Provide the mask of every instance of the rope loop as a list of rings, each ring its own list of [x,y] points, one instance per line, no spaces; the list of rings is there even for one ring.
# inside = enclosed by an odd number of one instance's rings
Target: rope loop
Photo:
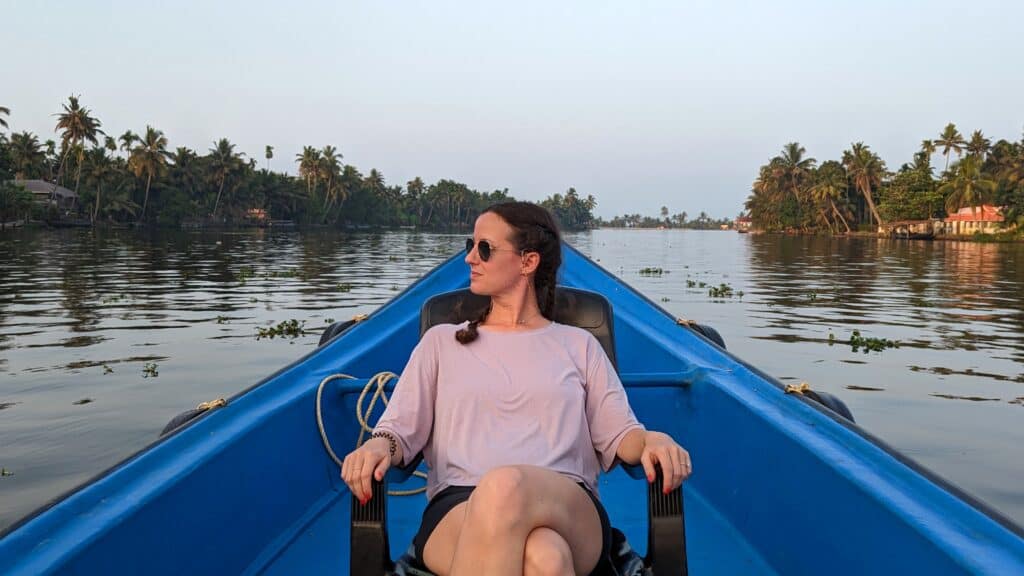
[[[356,410],[356,418],[360,426],[360,430],[356,445],[357,448],[363,444],[368,434],[372,434],[373,430],[368,421],[378,400],[382,401],[386,408],[388,399],[385,389],[386,383],[399,377],[390,371],[383,371],[370,378],[364,386],[357,401]],[[331,459],[341,468],[343,463],[334,451],[331,446],[323,424],[322,409],[322,395],[325,385],[329,382],[336,379],[355,379],[351,375],[339,373],[325,377],[319,384],[316,395],[316,418],[322,442]],[[413,495],[426,491],[426,485],[416,489],[388,491],[388,495],[399,496]],[[372,389],[373,391],[368,407],[363,411],[363,404]],[[426,474],[416,470],[413,475],[426,479]]]
[[[784,392],[787,394],[796,393],[794,394],[802,395],[806,392],[812,391],[810,385],[806,382],[802,382],[798,385],[788,384],[785,387]]]
[[[206,411],[211,409],[223,407],[227,405],[227,401],[223,398],[219,398],[214,400],[206,402],[203,402],[197,405],[196,409],[202,411]]]

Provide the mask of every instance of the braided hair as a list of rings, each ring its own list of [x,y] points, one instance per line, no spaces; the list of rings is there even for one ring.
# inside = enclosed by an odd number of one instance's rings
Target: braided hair
[[[507,223],[513,230],[512,242],[518,250],[539,253],[540,261],[534,276],[534,286],[541,315],[550,320],[554,319],[555,294],[557,273],[562,261],[561,248],[561,238],[557,223],[549,211],[542,207],[533,203],[516,201],[496,204],[489,207],[481,213],[494,213]],[[463,344],[468,344],[478,337],[478,325],[486,319],[492,308],[492,304],[486,307],[477,318],[471,321],[467,327],[456,332],[456,339]]]

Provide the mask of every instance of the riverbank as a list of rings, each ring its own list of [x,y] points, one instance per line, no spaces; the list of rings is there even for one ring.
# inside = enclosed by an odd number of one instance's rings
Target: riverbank
[[[914,239],[909,240],[924,241],[977,242],[982,243],[1024,243],[1024,231],[1012,231],[1003,233],[976,233],[968,235],[936,235],[930,238]],[[774,232],[755,230],[751,230],[747,233],[754,235],[797,236],[832,238],[860,238],[908,240],[904,238],[864,231],[853,231],[843,234],[833,234],[818,232],[802,232],[798,231]]]

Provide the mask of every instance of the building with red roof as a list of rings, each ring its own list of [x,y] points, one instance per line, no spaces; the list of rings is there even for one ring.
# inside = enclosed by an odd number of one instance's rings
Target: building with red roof
[[[946,234],[959,235],[978,233],[992,233],[998,231],[1004,219],[1001,207],[987,205],[960,208],[957,212],[949,214],[943,221]]]

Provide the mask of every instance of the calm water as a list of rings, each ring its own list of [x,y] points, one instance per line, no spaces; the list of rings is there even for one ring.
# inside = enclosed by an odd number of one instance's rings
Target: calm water
[[[173,415],[206,400],[230,396],[311,350],[328,321],[370,312],[461,247],[464,236],[407,232],[349,235],[333,233],[140,233],[78,230],[0,233],[0,466],[10,475],[0,476],[0,528],[148,444]],[[753,236],[724,232],[601,230],[567,237],[576,247],[674,313],[715,326],[735,353],[784,381],[806,381],[845,400],[862,426],[1023,524],[1024,520],[1024,245]],[[309,334],[295,339],[256,340],[257,328],[292,319],[304,321]],[[844,344],[856,328],[864,335],[899,340],[900,348],[863,354]],[[726,284],[743,297],[712,298],[701,284]],[[663,268],[661,276],[640,275],[643,267]]]

